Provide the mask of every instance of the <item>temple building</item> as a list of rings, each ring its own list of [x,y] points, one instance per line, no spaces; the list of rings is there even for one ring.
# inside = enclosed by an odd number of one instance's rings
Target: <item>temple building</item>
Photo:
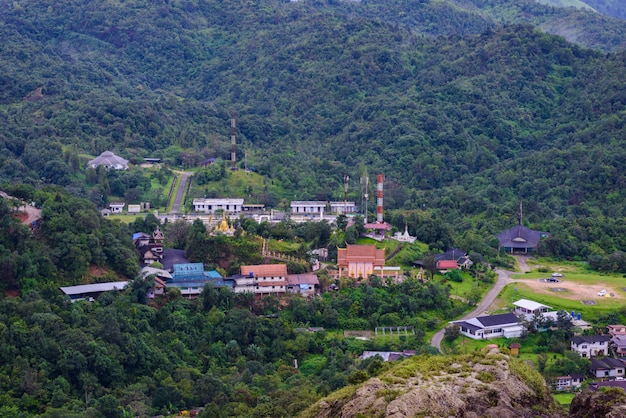
[[[385,253],[383,249],[377,249],[375,245],[352,245],[348,244],[345,249],[339,248],[337,257],[340,277],[362,278],[366,278],[373,274],[382,277],[385,263]]]

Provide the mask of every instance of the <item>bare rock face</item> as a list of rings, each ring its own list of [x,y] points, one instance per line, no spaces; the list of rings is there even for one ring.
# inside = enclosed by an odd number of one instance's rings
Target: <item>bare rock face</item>
[[[543,379],[533,368],[518,360],[513,360],[496,349],[473,354],[453,356],[417,356],[403,361],[380,377],[370,379],[358,388],[347,388],[319,402],[304,413],[304,417],[334,418],[369,417],[403,418],[408,417],[454,417],[475,418],[484,417],[503,418],[526,417],[565,417],[563,411],[555,404]]]
[[[621,418],[626,417],[626,392],[620,388],[607,388],[596,392],[592,391],[582,392],[576,395],[570,406],[570,412],[569,416],[575,418]]]

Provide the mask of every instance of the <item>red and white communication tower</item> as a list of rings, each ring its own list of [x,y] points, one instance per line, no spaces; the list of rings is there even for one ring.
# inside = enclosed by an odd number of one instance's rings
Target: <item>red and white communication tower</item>
[[[383,190],[384,174],[378,174],[377,177],[377,217],[376,222],[382,224],[383,222]]]

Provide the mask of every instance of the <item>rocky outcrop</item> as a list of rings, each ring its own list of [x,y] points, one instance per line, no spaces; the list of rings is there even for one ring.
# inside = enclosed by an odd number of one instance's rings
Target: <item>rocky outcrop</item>
[[[346,388],[322,400],[306,411],[302,416],[323,418],[376,417],[396,418],[411,417],[461,417],[468,418],[491,417],[497,418],[530,417],[565,417],[563,410],[555,404],[543,379],[533,368],[519,360],[510,358],[496,349],[467,355],[447,356],[416,356],[403,361],[381,376],[369,380],[358,387]]]
[[[605,388],[598,391],[588,391],[577,394],[570,406],[570,413],[569,417],[576,418],[621,418],[626,417],[626,392],[620,388]]]

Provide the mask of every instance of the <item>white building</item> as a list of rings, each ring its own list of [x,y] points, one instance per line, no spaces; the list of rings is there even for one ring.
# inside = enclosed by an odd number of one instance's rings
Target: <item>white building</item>
[[[113,213],[122,213],[125,206],[125,203],[121,202],[113,202],[109,204],[109,208],[112,214]]]
[[[221,210],[227,213],[240,213],[243,209],[243,205],[244,199],[232,198],[219,199],[199,198],[193,199],[193,209],[195,212],[214,213],[218,210]]]
[[[323,216],[324,211],[326,207],[326,201],[293,201],[290,203],[291,209],[292,214],[311,214]]]
[[[518,315],[524,318],[529,321],[532,320],[535,315],[540,314],[548,313],[552,308],[549,306],[533,301],[525,299],[521,299],[513,303],[515,307],[514,312]]]
[[[486,339],[500,337],[513,338],[522,336],[524,328],[519,322],[518,317],[511,312],[506,314],[492,315],[477,317],[465,320],[451,322],[460,327],[461,334],[473,339]]]
[[[571,350],[577,352],[582,358],[589,358],[599,356],[607,356],[609,353],[609,344],[611,337],[608,335],[594,335],[592,336],[576,336],[571,339]]]
[[[287,292],[288,282],[287,266],[284,264],[267,264],[263,265],[257,265],[241,266],[241,277],[234,277],[235,283],[234,292],[241,293],[247,292],[255,294],[283,294]]]
[[[339,214],[350,213],[355,213],[357,210],[355,202],[333,201],[329,203],[331,213]]]

